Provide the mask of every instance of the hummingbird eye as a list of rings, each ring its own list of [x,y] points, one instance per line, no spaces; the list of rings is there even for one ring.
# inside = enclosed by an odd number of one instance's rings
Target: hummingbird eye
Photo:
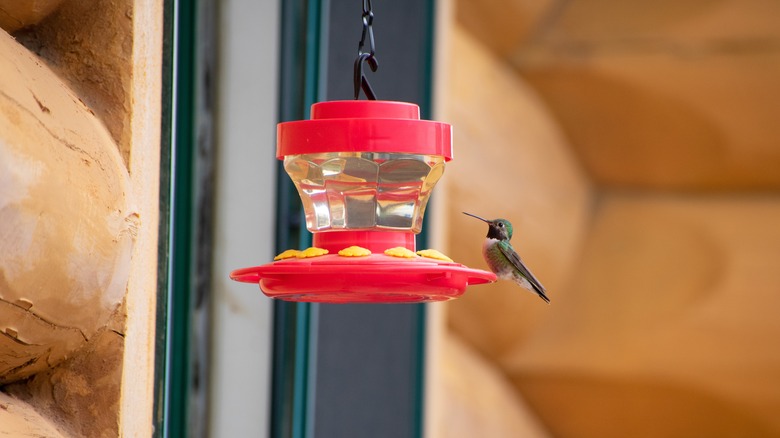
[[[500,222],[499,221],[498,226],[503,228],[504,226],[504,224]]]

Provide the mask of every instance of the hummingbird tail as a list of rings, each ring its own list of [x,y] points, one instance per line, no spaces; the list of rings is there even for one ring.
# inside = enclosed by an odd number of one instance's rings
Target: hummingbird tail
[[[536,294],[547,303],[550,303],[550,298],[546,294],[546,290],[535,278],[531,277],[532,281],[522,275],[518,274],[513,274],[512,278],[517,284],[531,292]]]

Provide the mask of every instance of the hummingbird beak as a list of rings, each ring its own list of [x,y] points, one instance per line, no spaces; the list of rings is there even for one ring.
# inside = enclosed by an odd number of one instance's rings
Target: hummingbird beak
[[[478,216],[465,212],[461,212],[464,214],[478,219],[484,222],[489,223],[490,223],[490,221]]]

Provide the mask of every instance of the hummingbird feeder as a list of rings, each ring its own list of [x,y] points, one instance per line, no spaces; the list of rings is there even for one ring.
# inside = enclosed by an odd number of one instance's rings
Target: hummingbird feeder
[[[435,250],[416,251],[415,235],[421,231],[425,210],[432,190],[443,174],[446,162],[452,159],[451,125],[444,123],[419,119],[419,106],[409,103],[377,100],[362,71],[363,61],[376,71],[371,26],[372,13],[367,20],[364,6],[364,40],[368,25],[371,53],[362,53],[363,40],[355,66],[355,100],[319,102],[311,106],[311,119],[281,123],[277,127],[277,155],[297,189],[303,204],[307,228],[313,235],[311,249],[285,251],[268,264],[232,271],[231,278],[238,281],[256,283],[268,297],[290,301],[345,303],[399,303],[445,301],[463,295],[467,286],[496,281],[494,273],[469,268],[457,263]],[[361,88],[370,100],[356,100]]]

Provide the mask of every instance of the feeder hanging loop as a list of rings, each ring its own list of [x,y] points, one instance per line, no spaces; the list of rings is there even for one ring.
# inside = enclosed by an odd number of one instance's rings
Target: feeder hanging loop
[[[376,72],[378,66],[378,62],[375,56],[375,45],[372,26],[374,17],[373,13],[371,0],[363,0],[363,8],[362,21],[363,25],[361,38],[359,43],[358,54],[354,67],[354,96],[355,100],[359,99],[360,90],[362,89],[368,100],[376,100],[376,96],[365,75],[363,68],[363,62],[368,63],[371,71]],[[368,52],[363,52],[366,41],[368,35]]]

